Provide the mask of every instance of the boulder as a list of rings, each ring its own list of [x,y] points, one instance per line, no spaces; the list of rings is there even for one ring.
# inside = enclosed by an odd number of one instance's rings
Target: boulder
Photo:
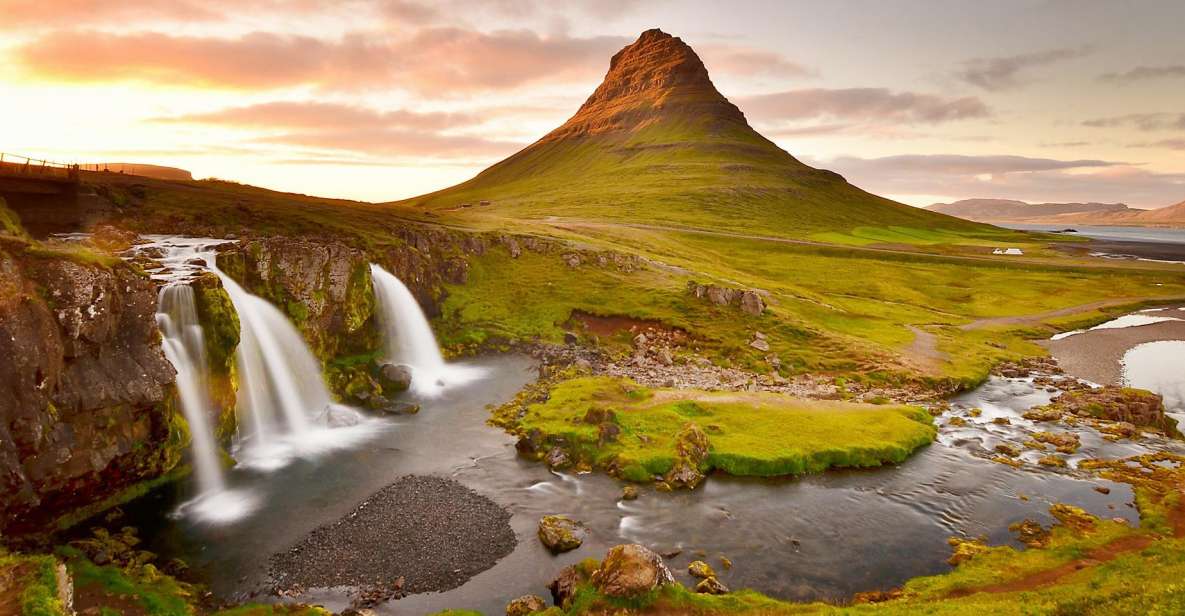
[[[592,575],[593,586],[603,595],[619,598],[628,598],[640,596],[662,586],[675,583],[674,577],[659,555],[641,545],[633,544],[624,544],[611,548],[597,570]]]
[[[581,523],[561,515],[550,515],[541,518],[538,527],[538,535],[542,543],[553,553],[560,553],[570,551],[582,546],[586,531]]]
[[[750,290],[746,290],[741,294],[740,303],[740,308],[742,312],[752,315],[761,315],[765,310],[765,304],[762,298],[756,291]]]
[[[544,599],[536,595],[525,595],[512,600],[507,604],[506,611],[506,616],[527,616],[533,613],[542,611],[548,608]]]
[[[585,576],[579,568],[575,566],[568,566],[563,569],[558,576],[549,583],[548,587],[551,593],[554,604],[562,608],[566,608],[568,603],[575,593],[578,586],[585,581]]]
[[[680,486],[694,489],[704,478],[702,468],[710,450],[710,444],[707,434],[694,423],[687,423],[677,436],[675,445],[676,455],[676,461],[671,469],[664,478],[667,484],[674,486]]]
[[[714,594],[712,595],[726,594],[730,592],[729,588],[721,582],[715,577],[709,577],[699,581],[695,587],[695,592],[705,594]]]
[[[546,454],[545,461],[549,468],[554,469],[562,469],[571,465],[571,461],[565,451],[560,446],[555,446]]]
[[[385,392],[405,391],[409,388],[412,381],[412,373],[410,367],[402,364],[383,364],[379,370],[380,384]]]

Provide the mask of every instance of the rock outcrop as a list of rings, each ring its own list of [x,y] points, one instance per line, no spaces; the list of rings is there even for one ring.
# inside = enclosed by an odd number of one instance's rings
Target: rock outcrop
[[[611,548],[599,567],[592,575],[592,583],[599,592],[607,596],[619,598],[636,597],[649,592],[661,586],[675,583],[673,575],[660,556],[647,548],[636,544],[624,544]]]
[[[709,284],[701,284],[694,281],[689,281],[687,287],[688,292],[695,297],[719,306],[735,306],[744,313],[756,316],[764,313],[766,306],[761,292],[750,289],[739,289]]]
[[[25,243],[0,240],[0,358],[0,462],[0,530],[16,532],[35,529],[56,514],[100,500],[135,482],[157,476],[177,464],[186,433],[171,408],[174,371],[161,351],[160,336],[155,322],[156,290],[148,278],[126,265],[48,249]]]

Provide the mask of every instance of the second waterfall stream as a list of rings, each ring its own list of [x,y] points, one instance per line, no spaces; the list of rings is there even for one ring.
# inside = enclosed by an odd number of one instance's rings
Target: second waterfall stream
[[[390,363],[404,365],[410,368],[412,376],[410,391],[418,397],[436,397],[441,395],[447,387],[458,386],[480,378],[483,372],[479,369],[461,364],[446,364],[425,314],[412,293],[401,280],[373,262],[370,266],[373,287],[378,308],[377,317],[382,330],[385,347],[386,360]]]

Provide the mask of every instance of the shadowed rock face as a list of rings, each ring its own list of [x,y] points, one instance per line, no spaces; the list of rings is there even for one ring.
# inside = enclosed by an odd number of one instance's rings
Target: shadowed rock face
[[[663,115],[690,114],[701,117],[707,116],[720,123],[732,123],[748,126],[740,110],[716,90],[702,61],[685,42],[655,28],[642,33],[638,40],[613,56],[609,70],[601,84],[571,119],[541,139],[540,143],[549,141],[638,127]]]
[[[20,245],[0,245],[0,383],[0,529],[31,530],[58,513],[99,500],[132,483],[160,475],[178,462],[180,445],[171,448],[168,404],[174,372],[162,353],[155,318],[156,292],[151,282],[121,263],[113,267],[86,265],[63,258],[28,255]]]

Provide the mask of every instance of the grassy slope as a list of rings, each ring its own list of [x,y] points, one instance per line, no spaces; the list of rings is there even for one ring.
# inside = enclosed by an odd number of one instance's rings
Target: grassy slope
[[[764,370],[764,355],[745,346],[753,329],[766,332],[787,373],[813,371],[849,375],[917,374],[968,381],[982,378],[993,362],[1043,351],[1023,338],[1046,335],[1053,329],[1035,324],[966,332],[956,327],[984,317],[1033,314],[1112,298],[1185,296],[1185,278],[1178,267],[1141,263],[1092,262],[1070,259],[1045,249],[1045,237],[1024,236],[1025,257],[992,257],[975,237],[932,230],[926,238],[956,243],[883,246],[822,245],[610,224],[565,224],[501,218],[498,205],[434,215],[415,208],[388,207],[286,194],[222,181],[173,182],[116,176],[99,178],[118,199],[129,202],[125,223],[139,230],[154,232],[284,234],[332,238],[375,251],[394,242],[396,230],[412,221],[464,229],[545,235],[590,248],[638,254],[675,267],[651,266],[632,273],[587,266],[571,271],[557,255],[525,254],[514,260],[501,247],[472,258],[468,284],[451,287],[439,326],[443,343],[456,346],[492,339],[559,341],[572,310],[653,318],[687,329],[700,337],[707,353],[723,362]],[[768,314],[756,318],[692,299],[684,290],[688,280],[763,289],[771,292]],[[912,325],[934,333],[947,360],[928,367],[911,355]],[[1060,316],[1046,320],[1062,329],[1078,321]],[[1096,321],[1121,309],[1089,313]]]
[[[757,393],[713,393],[691,390],[648,390],[626,380],[595,376],[568,380],[552,390],[546,402],[531,405],[515,425],[520,434],[535,430],[564,444],[580,460],[597,467],[618,466],[626,478],[642,481],[669,471],[676,461],[675,439],[687,423],[694,423],[706,433],[712,446],[703,471],[720,470],[734,475],[777,476],[821,471],[833,467],[868,467],[903,460],[916,449],[931,442],[935,433],[928,414],[915,407],[861,405],[844,403],[801,400],[778,395]],[[589,411],[609,411],[622,432],[612,443],[598,444],[598,425],[583,421]]]
[[[983,240],[1008,238],[1013,233],[899,204],[855,188],[833,173],[817,170],[801,163],[747,126],[709,127],[694,118],[663,116],[633,131],[607,133],[536,143],[460,185],[396,204],[411,209],[453,210],[465,203],[473,205],[456,216],[460,218],[489,216],[518,221],[556,217],[567,219],[661,224],[795,237],[831,232],[841,236],[862,226],[933,230]],[[491,207],[476,206],[482,200],[492,201]]]

